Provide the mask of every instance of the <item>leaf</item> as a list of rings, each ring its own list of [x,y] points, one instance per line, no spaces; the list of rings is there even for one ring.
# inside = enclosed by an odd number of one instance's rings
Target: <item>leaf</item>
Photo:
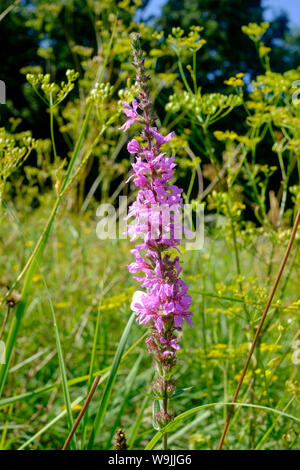
[[[293,420],[300,423],[300,419],[299,419],[294,416],[275,409],[264,406],[252,404],[244,403],[225,403],[221,402],[219,403],[212,403],[198,406],[179,415],[170,423],[162,429],[156,433],[152,439],[145,448],[145,450],[152,450],[156,444],[163,435],[164,433],[168,433],[177,428],[178,424],[182,422],[181,421],[203,409],[218,406],[230,405],[239,406],[250,407],[264,410],[270,412],[276,413],[282,416]]]
[[[59,415],[58,415],[52,420],[48,423],[22,445],[18,450],[22,450],[35,440],[51,427],[57,422],[65,416],[67,412],[65,408]],[[73,407],[77,404],[78,404],[82,401],[84,397],[79,397],[71,403],[71,407]]]
[[[66,371],[60,339],[59,332],[52,300],[46,282],[43,276],[43,282],[46,289],[48,299],[50,306],[55,335],[56,346],[58,355],[60,372],[62,380],[63,391],[64,395],[65,407],[66,405],[68,423],[69,431],[70,432],[72,428],[74,423],[73,418],[71,402],[68,384]],[[73,451],[77,447],[76,443],[75,432],[70,444]]]
[[[112,391],[113,386],[115,382],[118,370],[121,360],[126,344],[132,324],[136,317],[136,313],[132,313],[124,330],[119,344],[111,367],[111,371],[101,401],[95,420],[91,435],[88,444],[88,449],[92,449],[94,445],[96,439],[102,425],[109,402]]]
[[[154,399],[152,409],[152,425],[155,430],[159,430],[160,428],[157,423],[156,420],[156,415],[161,409],[161,400],[159,399]]]
[[[123,413],[128,401],[132,388],[135,383],[136,376],[140,365],[143,354],[140,354],[128,375],[125,381],[124,387],[121,393],[121,397],[122,397],[118,412],[114,423],[111,428],[110,435],[105,447],[106,449],[110,448],[115,432],[120,423]]]
[[[9,405],[21,401],[28,400],[32,398],[54,390],[59,388],[60,384],[54,383],[39,388],[35,390],[11,397],[0,399],[0,409],[4,408]],[[68,386],[72,386],[88,381],[90,375],[85,375],[68,380]],[[93,378],[97,375],[101,375],[100,384],[108,377],[111,366],[108,366],[103,369],[97,371],[93,373]],[[124,353],[122,357],[121,362],[139,345],[141,341],[145,338],[146,334],[144,334]]]

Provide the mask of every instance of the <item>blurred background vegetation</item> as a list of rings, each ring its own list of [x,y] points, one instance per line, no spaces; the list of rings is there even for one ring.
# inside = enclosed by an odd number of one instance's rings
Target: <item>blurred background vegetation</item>
[[[173,27],[181,27],[186,34],[192,25],[203,27],[203,36],[207,42],[197,57],[197,79],[204,92],[224,92],[227,87],[223,80],[239,73],[244,73],[244,82],[249,85],[255,76],[263,72],[263,68],[254,45],[241,30],[242,24],[263,22],[267,8],[262,0],[225,0],[221,2],[210,0],[172,1],[160,2],[156,0],[139,2],[133,1],[101,1],[67,0],[63,1],[25,0],[13,2],[4,0],[0,6],[4,12],[8,8],[9,12],[1,23],[0,38],[5,47],[0,50],[1,76],[7,84],[7,104],[0,109],[0,125],[7,127],[8,122],[19,131],[30,129],[34,138],[48,139],[49,135],[49,120],[43,104],[25,78],[28,72],[50,73],[53,81],[63,80],[66,69],[74,69],[79,75],[80,87],[74,89],[70,96],[74,106],[85,95],[91,82],[92,71],[104,61],[105,43],[113,16],[117,15],[122,24],[122,32],[110,69],[110,77],[124,78],[117,84],[120,88],[126,84],[126,77],[130,76],[123,62],[127,57],[129,49],[125,34],[135,28],[133,21],[144,21],[158,31],[164,31],[165,38],[171,33]],[[287,13],[283,11],[273,18],[264,37],[264,45],[271,48],[270,55],[273,72],[281,72],[298,67],[300,56],[299,48],[300,40],[299,28],[292,26]],[[57,146],[60,157],[67,154],[75,137],[69,121],[72,106],[68,105],[60,115],[57,111],[54,126],[57,133]],[[178,72],[174,54],[159,54],[155,58],[155,47],[159,43],[149,29],[144,35],[148,51],[154,46],[153,73]],[[218,128],[225,129],[229,126],[237,132],[243,132],[244,109],[237,107],[228,118],[223,119]],[[90,162],[81,185],[81,193],[87,194],[98,174],[99,166]],[[116,177],[123,172],[127,154],[124,146],[115,158],[116,178],[109,190],[111,195],[120,181]],[[172,88],[160,83],[156,103],[160,116],[163,112]],[[271,159],[270,144],[258,153],[257,162],[266,163]],[[269,188],[276,191],[280,182],[280,175],[275,173],[270,179]],[[94,194],[98,200],[102,197],[98,187]],[[248,85],[244,90],[246,98],[250,90]],[[193,129],[190,141],[195,140]],[[204,158],[203,164],[210,162]]]

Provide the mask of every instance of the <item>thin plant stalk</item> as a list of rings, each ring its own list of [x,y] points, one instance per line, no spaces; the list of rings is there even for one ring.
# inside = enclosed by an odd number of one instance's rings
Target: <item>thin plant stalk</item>
[[[98,310],[96,322],[91,355],[89,370],[89,374],[88,389],[90,389],[92,385],[95,366],[96,352],[99,337],[100,327],[101,313],[101,309],[103,294],[103,281],[101,281],[100,288],[100,297],[98,306]],[[88,416],[88,409],[84,416],[82,424],[81,443],[81,448],[82,450],[86,439],[87,426]]]
[[[73,425],[73,418],[71,402],[69,390],[68,385],[67,376],[63,354],[56,317],[53,305],[49,291],[46,284],[45,280],[43,278],[44,285],[46,289],[49,303],[50,305],[52,319],[54,328],[56,345],[57,349],[59,364],[60,371],[62,382],[64,397],[65,405],[67,412],[67,417],[69,429],[72,429]],[[75,435],[71,443],[72,450],[76,450],[77,445]]]
[[[62,419],[66,414],[66,409],[65,409],[49,422],[38,431],[23,444],[17,449],[19,450],[23,450],[30,444],[37,439],[45,432],[49,429],[56,423]],[[80,403],[83,399],[83,397],[79,396],[81,397],[76,398],[71,404],[72,408],[73,407]]]
[[[262,446],[272,431],[275,427],[280,418],[280,414],[276,419],[271,426],[263,436],[256,446],[255,449],[256,450],[260,450]],[[295,396],[293,396],[286,405],[283,409],[282,411],[285,412],[293,402],[295,400]]]
[[[86,412],[89,404],[96,390],[98,384],[101,377],[101,375],[97,375],[94,381],[82,408],[79,414],[74,423],[69,435],[66,440],[62,449],[62,450],[66,450],[78,426],[82,418]]]
[[[8,318],[9,318],[10,308],[8,305],[7,310],[1,327],[0,338],[1,341],[7,322]]]
[[[99,433],[103,422],[105,417],[105,413],[109,404],[109,401],[116,378],[125,347],[130,331],[132,325],[135,318],[135,312],[130,317],[124,330],[117,349],[111,368],[110,375],[106,387],[102,396],[100,405],[98,409],[91,434],[88,443],[88,449],[92,449]]]
[[[54,122],[53,124],[54,119],[53,110],[54,110],[53,99],[52,94],[50,94],[50,104],[49,108],[50,114],[50,133],[52,146],[54,157],[54,161],[57,162],[57,155],[55,139],[54,132]]]
[[[299,207],[293,227],[289,242],[287,247],[278,272],[271,291],[265,308],[262,315],[257,329],[254,338],[247,358],[236,389],[232,401],[234,403],[236,403],[241,387],[249,365],[252,356],[261,331],[266,317],[271,304],[279,282],[284,268],[290,252],[296,233],[299,222],[300,216],[300,209]],[[217,450],[221,450],[224,442],[234,408],[234,405],[231,405],[223,430],[222,435],[219,442]]]
[[[167,435],[167,433],[164,433],[162,439],[163,446],[163,450],[167,450],[168,446]],[[163,409],[165,413],[168,413],[168,398],[164,398],[163,401]]]

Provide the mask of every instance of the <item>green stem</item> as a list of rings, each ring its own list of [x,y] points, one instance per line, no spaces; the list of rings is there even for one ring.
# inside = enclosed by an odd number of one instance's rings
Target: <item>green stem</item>
[[[193,71],[192,76],[194,88],[194,93],[196,94],[198,89],[197,84],[197,68],[196,53],[194,53],[193,56]]]
[[[101,311],[102,300],[103,294],[103,282],[101,282],[100,291],[100,297],[97,316],[95,329],[93,343],[92,351],[91,355],[89,371],[89,378],[87,388],[87,390],[90,390],[94,377],[96,353],[100,329]],[[81,442],[81,449],[83,449],[85,443],[86,437],[88,417],[88,408],[84,415],[82,427]]]
[[[163,446],[163,450],[167,450],[167,433],[164,433],[162,438]],[[168,398],[164,398],[163,401],[163,409],[166,414],[168,413]]]
[[[46,283],[43,278],[43,282],[46,289],[51,312],[54,329],[56,345],[57,349],[59,365],[61,375],[64,397],[65,405],[67,413],[67,416],[69,431],[70,432],[74,424],[72,412],[72,408],[69,390],[68,385],[66,369],[63,354],[59,333],[56,317],[52,300]],[[76,450],[77,447],[75,433],[70,443],[72,450]]]
[[[55,141],[54,132],[54,128],[53,123],[54,119],[53,112],[54,107],[53,104],[52,94],[50,94],[50,109],[49,107],[50,113],[50,132],[52,145],[54,157],[54,161],[57,162],[57,154]]]
[[[62,185],[61,192],[63,192],[69,181],[72,171],[80,150],[81,148],[82,143],[87,131],[89,119],[90,119],[91,114],[93,106],[92,103],[90,103],[84,120],[78,140],[77,140],[75,148],[68,167],[64,182]]]
[[[188,91],[192,94],[193,94],[193,93],[188,83],[184,73],[180,57],[178,57],[178,65],[181,76],[184,83]]]
[[[0,397],[2,393],[3,388],[8,372],[14,346],[18,333],[19,329],[26,307],[32,280],[39,263],[42,254],[50,233],[53,223],[56,214],[61,201],[58,197],[48,220],[45,228],[36,246],[32,256],[30,258],[30,262],[26,263],[27,270],[21,295],[21,299],[17,307],[16,312],[13,318],[6,343],[6,363],[0,366]]]
[[[263,436],[256,446],[255,449],[256,450],[260,450],[261,447],[268,437],[276,425],[279,420],[280,420],[281,416],[279,415],[273,423],[272,425]],[[295,398],[295,396],[293,396],[287,404],[282,411],[285,412],[289,407],[291,405]]]

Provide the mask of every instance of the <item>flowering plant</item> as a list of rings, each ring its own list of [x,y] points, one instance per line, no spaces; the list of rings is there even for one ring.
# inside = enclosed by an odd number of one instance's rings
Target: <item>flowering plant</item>
[[[162,400],[163,406],[156,414],[156,422],[161,428],[172,420],[172,415],[168,410],[168,400],[174,393],[175,382],[172,377],[172,370],[176,362],[176,351],[180,349],[176,332],[181,331],[184,320],[192,326],[190,306],[192,302],[191,297],[187,294],[188,286],[179,278],[181,271],[178,246],[184,227],[178,222],[182,205],[181,189],[171,183],[176,165],[174,156],[167,158],[160,148],[173,138],[174,132],[169,133],[165,138],[155,127],[156,117],[150,97],[148,83],[149,79],[144,68],[144,60],[139,40],[139,35],[135,33],[132,43],[133,63],[135,67],[138,90],[138,100],[133,99],[131,107],[127,102],[122,102],[127,119],[120,129],[127,130],[136,121],[143,126],[140,136],[143,144],[133,138],[128,144],[128,151],[136,155],[135,161],[132,165],[133,171],[131,178],[139,189],[136,200],[130,207],[128,217],[134,217],[134,223],[128,225],[128,232],[132,241],[141,236],[143,242],[137,245],[132,251],[136,259],[128,268],[131,273],[143,272],[144,276],[134,276],[147,291],[135,291],[131,305],[132,310],[136,312],[139,323],[147,325],[149,333],[146,342],[148,350],[153,356],[156,366],[157,376],[153,386],[154,395]],[[172,248],[178,252],[175,257],[171,255]]]

